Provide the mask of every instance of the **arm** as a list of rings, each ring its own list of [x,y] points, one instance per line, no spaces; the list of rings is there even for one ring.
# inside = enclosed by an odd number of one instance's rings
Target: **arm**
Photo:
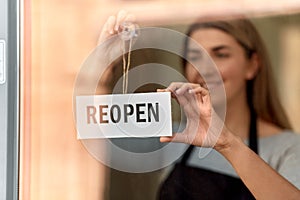
[[[161,142],[181,142],[198,146],[207,147],[212,147],[222,154],[231,164],[239,176],[254,196],[258,199],[300,199],[300,191],[293,185],[273,169],[255,153],[244,144],[242,140],[227,129],[224,125],[222,121],[217,115],[212,108],[208,91],[197,84],[183,83],[172,83],[166,90],[171,92],[183,109],[187,117],[187,124],[185,130],[181,133],[174,134],[172,137],[161,137]]]
[[[272,168],[263,160],[243,143],[241,139],[235,136],[227,130],[226,133],[222,133],[227,136],[226,137],[228,141],[226,145],[219,149],[215,149],[218,151],[229,161],[236,171],[239,176],[254,196],[258,199],[300,199],[300,191]]]

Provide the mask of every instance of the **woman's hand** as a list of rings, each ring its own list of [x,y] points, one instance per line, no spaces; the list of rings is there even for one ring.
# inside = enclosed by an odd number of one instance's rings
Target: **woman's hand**
[[[120,11],[119,11],[117,15],[113,15],[109,17],[103,26],[101,33],[99,36],[98,41],[98,45],[115,35],[121,30],[121,27],[122,23],[126,22],[130,22],[134,23],[135,21],[135,16],[131,14],[128,14],[126,11],[122,10]]]
[[[102,53],[104,57],[110,61],[114,60],[121,56],[124,52],[124,46],[123,42],[121,38],[115,37],[115,39],[113,40],[108,40],[111,38],[117,35],[119,33],[118,32],[122,31],[122,24],[125,22],[130,22],[134,23],[135,19],[134,15],[130,14],[123,10],[120,10],[117,15],[113,15],[109,17],[103,26],[102,30],[99,36],[97,45],[103,45],[102,48],[103,52]]]
[[[160,91],[168,91],[172,93],[172,97],[175,98],[182,108],[185,113],[187,120],[186,127],[182,133],[177,133],[170,137],[161,137],[160,140],[162,142],[180,142],[205,147],[213,147],[217,149],[226,146],[225,138],[226,134],[226,129],[223,122],[215,112],[212,107],[210,96],[208,90],[202,87],[198,84],[186,83],[172,83],[169,87],[163,90],[157,90]]]
[[[124,46],[123,42],[120,37],[115,37],[115,39],[109,40],[110,39],[118,34],[122,29],[122,24],[125,22],[130,22],[134,23],[135,19],[134,15],[130,14],[123,10],[120,10],[117,15],[113,15],[109,17],[103,26],[102,30],[98,38],[97,45],[102,45],[100,49],[102,51],[98,53],[99,57],[99,61],[105,65],[111,64],[105,70],[102,75],[99,83],[100,83],[97,89],[97,93],[101,94],[105,93],[109,93],[111,89],[111,83],[115,77],[116,69],[119,65],[119,60],[120,56],[124,54]],[[96,66],[101,66],[100,64]]]

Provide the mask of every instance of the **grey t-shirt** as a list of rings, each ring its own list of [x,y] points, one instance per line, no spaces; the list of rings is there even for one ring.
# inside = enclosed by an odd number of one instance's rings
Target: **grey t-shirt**
[[[278,134],[258,139],[258,147],[259,155],[273,168],[298,188],[300,188],[300,135],[289,131],[284,131]],[[223,156],[213,149],[203,148],[195,148],[188,161],[188,165],[198,167],[233,176],[238,177],[232,166],[230,164]],[[245,143],[249,143],[246,140]]]

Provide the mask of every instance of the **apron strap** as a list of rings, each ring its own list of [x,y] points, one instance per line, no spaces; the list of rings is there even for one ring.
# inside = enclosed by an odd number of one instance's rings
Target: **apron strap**
[[[251,115],[249,131],[249,146],[251,149],[252,150],[257,154],[260,154],[258,153],[258,149],[257,132],[257,118],[256,113],[252,108],[251,110]]]
[[[184,165],[186,165],[187,162],[195,146],[194,145],[190,145],[187,149],[183,155],[181,160],[180,163]]]

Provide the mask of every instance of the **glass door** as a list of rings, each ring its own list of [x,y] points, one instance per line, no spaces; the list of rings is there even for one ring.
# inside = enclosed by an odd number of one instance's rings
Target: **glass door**
[[[19,175],[18,171],[19,161],[19,23],[18,19],[19,15],[19,6],[18,1],[1,0],[0,3],[0,199],[18,199],[18,181]]]
[[[103,25],[109,16],[115,14],[122,9],[135,14],[140,27],[161,27],[175,30],[183,34],[188,24],[199,17],[208,18],[235,17],[239,9],[246,15],[252,18],[266,40],[272,57],[275,61],[276,80],[279,86],[286,86],[298,81],[293,74],[299,74],[299,58],[285,51],[297,52],[299,37],[299,10],[300,6],[292,1],[286,1],[284,5],[279,1],[273,1],[274,7],[260,1],[228,1],[177,1],[173,0],[153,1],[97,0],[22,0],[20,4],[20,18],[21,72],[18,76],[18,62],[16,42],[16,19],[12,18],[9,25],[4,22],[9,31],[10,36],[0,28],[0,53],[4,43],[11,56],[7,59],[13,67],[7,68],[8,76],[7,80],[4,84],[0,84],[0,106],[5,105],[0,113],[0,126],[9,132],[2,133],[7,140],[1,146],[1,155],[8,150],[11,154],[7,154],[5,166],[13,166],[7,169],[7,175],[13,175],[14,179],[7,181],[7,187],[16,192],[16,180],[19,180],[19,198],[25,200],[46,200],[50,199],[75,200],[87,199],[91,200],[108,199],[155,199],[160,184],[174,163],[164,168],[142,173],[134,173],[117,170],[96,159],[81,141],[77,139],[76,124],[74,117],[73,98],[77,77],[85,60],[89,57],[97,45],[97,41]],[[299,109],[298,103],[299,93],[287,93],[282,89],[282,96],[286,103],[287,109],[295,127],[300,130],[299,116],[292,110]],[[180,62],[163,54],[148,56],[160,60],[166,60],[175,69],[179,71]],[[7,1],[12,6],[18,2],[1,0],[0,15],[3,9],[8,7]],[[19,179],[16,173],[18,150],[19,145]],[[116,140],[113,142],[121,147],[128,144]],[[18,96],[19,77],[20,77],[20,103]],[[158,140],[151,140],[149,144],[156,145]],[[0,181],[4,180],[5,172],[0,177]],[[142,148],[138,141],[132,143]],[[166,76],[169,74],[160,74],[156,76]],[[20,145],[17,144],[20,135]],[[288,64],[289,68],[282,67]],[[20,113],[17,111],[20,104]]]

